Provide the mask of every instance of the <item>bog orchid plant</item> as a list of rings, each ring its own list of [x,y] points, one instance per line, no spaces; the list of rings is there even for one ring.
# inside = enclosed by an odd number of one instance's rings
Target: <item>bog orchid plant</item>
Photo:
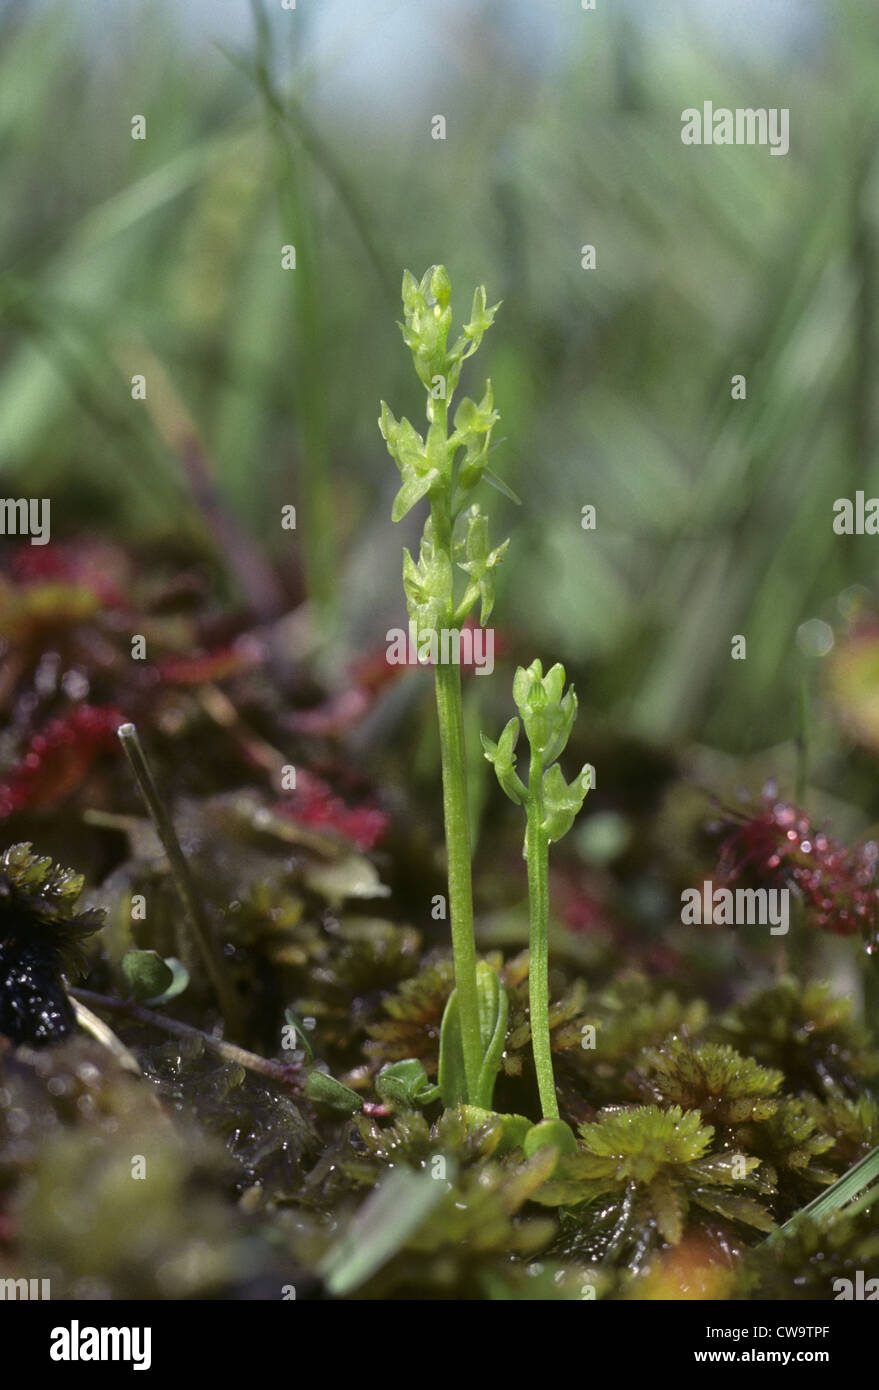
[[[517,668],[512,693],[520,715],[509,720],[496,744],[482,735],[484,755],[492,764],[501,787],[510,799],[526,808],[526,829],[524,846],[529,888],[530,933],[529,1002],[533,1053],[543,1116],[546,1120],[559,1118],[551,1060],[549,1017],[548,946],[549,909],[548,862],[549,845],[563,837],[571,827],[592,784],[593,770],[588,764],[571,784],[566,783],[557,760],[566,747],[576,715],[577,699],[572,686],[564,693],[565,671],[558,663],[543,676],[541,661],[535,660],[528,669]],[[515,750],[522,720],[531,750],[527,785],[517,776]]]
[[[423,437],[405,417],[398,421],[383,401],[378,426],[402,475],[391,518],[398,522],[423,498],[429,503],[417,564],[404,547],[403,582],[418,649],[441,633],[457,632],[478,602],[480,625],[487,623],[495,602],[495,571],[510,542],[491,547],[487,518],[470,495],[483,479],[516,502],[515,494],[486,466],[492,430],[498,419],[490,380],[479,403],[465,396],[459,400],[449,431],[449,412],[464,362],[477,351],[500,306],[487,307],[485,287],[475,290],[470,318],[451,345],[451,283],[445,267],[435,265],[419,281],[409,272],[404,273],[402,334],[426,393],[427,432]],[[486,962],[477,962],[474,929],[466,758],[459,665],[435,661],[434,677],[441,752],[450,917],[455,979],[441,1028],[438,1087],[431,1087],[420,1064],[408,1061],[386,1070],[379,1084],[386,1096],[421,1104],[439,1096],[447,1107],[461,1101],[488,1110],[505,1043],[508,1003],[501,980]],[[530,1001],[533,1050],[544,1119],[558,1119],[550,1049],[548,1010],[548,845],[568,831],[589,787],[587,770],[569,787],[556,762],[569,738],[576,711],[573,689],[564,694],[564,670],[556,664],[544,678],[539,661],[516,675],[513,694],[532,749],[528,786],[516,776],[514,752],[520,719],[510,720],[497,745],[482,739],[505,793],[526,809],[525,856],[528,864],[531,956]]]

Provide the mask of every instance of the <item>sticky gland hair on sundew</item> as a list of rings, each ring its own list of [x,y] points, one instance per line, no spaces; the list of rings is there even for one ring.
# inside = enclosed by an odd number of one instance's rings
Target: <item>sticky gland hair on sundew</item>
[[[427,432],[423,437],[405,417],[398,421],[383,401],[378,425],[402,476],[391,519],[399,522],[422,499],[429,503],[417,562],[403,549],[403,580],[410,620],[417,644],[458,629],[479,600],[479,621],[484,627],[495,603],[495,572],[510,542],[491,548],[487,518],[470,496],[484,479],[514,501],[519,499],[486,467],[492,430],[498,419],[490,380],[480,402],[461,397],[449,431],[449,411],[464,362],[477,351],[500,306],[487,307],[485,287],[475,290],[469,321],[449,346],[452,323],[451,282],[444,266],[434,266],[418,281],[408,270],[403,274],[401,331],[426,395]],[[411,1103],[423,1103],[439,1094],[446,1106],[462,1101],[488,1110],[505,1043],[508,1002],[497,973],[476,958],[472,898],[471,847],[460,673],[457,664],[434,662],[434,675],[441,755],[449,902],[455,983],[441,1024],[439,1088],[430,1086],[420,1064],[411,1059],[384,1073],[383,1088],[405,1093]],[[520,720],[511,720],[497,745],[482,740],[506,794],[526,809],[525,853],[529,884],[531,966],[529,983],[533,1051],[544,1120],[558,1120],[548,1025],[548,845],[569,829],[589,787],[586,774],[568,787],[556,761],[568,741],[577,707],[572,689],[563,696],[564,670],[554,665],[544,678],[539,661],[516,675],[513,692],[532,748],[528,787],[515,775],[513,750]],[[455,592],[458,570],[467,576],[460,596]]]

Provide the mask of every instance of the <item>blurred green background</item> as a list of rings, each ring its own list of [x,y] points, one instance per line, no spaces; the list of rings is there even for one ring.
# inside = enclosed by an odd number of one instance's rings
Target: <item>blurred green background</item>
[[[368,651],[403,617],[399,547],[417,543],[421,515],[393,528],[389,511],[398,476],[375,426],[380,397],[419,423],[424,403],[396,326],[402,269],[447,264],[460,316],[479,281],[504,305],[462,388],[475,395],[490,374],[501,418],[493,464],[523,499],[519,509],[496,493],[485,498],[496,540],[512,535],[493,621],[527,654],[566,661],[588,706],[649,741],[699,740],[733,753],[750,753],[795,736],[799,689],[818,690],[819,649],[871,606],[877,538],[833,535],[832,501],[859,488],[878,493],[875,396],[879,97],[879,8],[859,0],[750,4],[545,3],[318,0],[178,4],[29,0],[0,10],[0,461],[6,494],[53,498],[53,537],[94,532],[187,555],[217,548],[196,495],[207,490],[259,553],[277,563],[293,598],[309,597],[338,653]],[[780,158],[759,147],[684,147],[680,112],[709,98],[717,106],[790,108],[791,153]],[[280,529],[282,504],[297,505],[296,537]],[[131,400],[130,375],[147,376],[147,401]],[[732,635],[747,636],[747,661],[730,660]],[[732,374],[746,375],[747,400],[731,400]],[[296,245],[297,269],[281,270],[282,245]],[[581,530],[583,505],[597,507],[597,530]],[[581,269],[582,245],[596,246],[597,269]],[[131,139],[133,115],[146,116],[147,139]],[[433,115],[446,116],[447,139],[431,139]]]

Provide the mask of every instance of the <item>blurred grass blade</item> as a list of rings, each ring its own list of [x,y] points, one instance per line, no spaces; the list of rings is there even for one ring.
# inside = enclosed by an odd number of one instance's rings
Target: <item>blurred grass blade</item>
[[[336,1296],[344,1296],[363,1284],[397,1252],[437,1206],[448,1191],[448,1180],[454,1177],[447,1159],[447,1180],[434,1179],[429,1170],[393,1169],[364,1203],[340,1240],[324,1258],[319,1270],[330,1292]]]

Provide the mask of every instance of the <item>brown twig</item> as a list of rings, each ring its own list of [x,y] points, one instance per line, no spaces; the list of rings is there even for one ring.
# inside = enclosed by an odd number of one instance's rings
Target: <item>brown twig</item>
[[[267,1059],[185,1023],[147,1009],[131,1000],[101,994],[78,988],[71,988],[69,992],[72,998],[89,1007],[123,1015],[143,1024],[183,1038],[198,1037],[211,1049],[227,1060],[238,1064],[287,1088],[298,1089],[295,1076],[299,1067]]]

